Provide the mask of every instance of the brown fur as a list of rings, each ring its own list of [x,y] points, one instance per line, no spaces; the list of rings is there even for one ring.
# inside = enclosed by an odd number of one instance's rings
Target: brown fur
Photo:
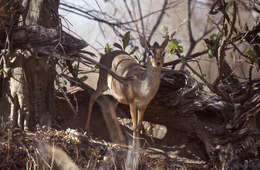
[[[139,131],[142,125],[143,116],[147,106],[150,102],[157,92],[160,84],[160,76],[162,67],[164,60],[164,49],[168,42],[167,38],[160,47],[157,42],[152,46],[153,55],[148,57],[147,62],[147,68],[145,69],[137,63],[135,59],[124,52],[120,51],[115,51],[108,53],[101,57],[100,62],[102,64],[109,68],[118,75],[122,77],[132,77],[125,83],[121,83],[106,72],[104,70],[100,70],[99,79],[98,78],[97,88],[96,92],[92,95],[89,102],[88,115],[88,119],[86,124],[86,128],[89,129],[92,109],[96,99],[105,91],[110,88],[111,93],[116,100],[121,103],[126,104],[130,106],[130,111],[134,130]],[[136,115],[137,112],[138,118]]]

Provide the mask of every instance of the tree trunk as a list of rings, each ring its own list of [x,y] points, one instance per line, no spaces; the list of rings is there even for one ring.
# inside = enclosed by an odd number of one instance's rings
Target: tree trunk
[[[12,8],[0,8],[6,12],[5,17],[0,19],[0,30],[0,46],[1,50],[0,61],[0,71],[5,71],[0,75],[3,82],[0,87],[2,94],[9,94],[8,97],[12,110],[10,113],[10,108],[4,109],[1,106],[0,114],[7,118],[6,112],[10,117],[12,121],[17,119],[15,115],[22,115],[32,120],[29,126],[33,127],[37,121],[41,124],[45,124],[50,125],[52,119],[55,114],[55,101],[54,80],[56,77],[56,72],[55,68],[58,56],[70,53],[74,54],[74,53],[87,46],[86,42],[78,39],[61,30],[58,12],[59,0],[25,0],[16,2],[19,4],[13,4],[11,0],[3,4],[17,5]],[[5,106],[6,101],[1,99],[0,104]],[[7,83],[10,87],[9,90],[4,90]],[[25,107],[26,112],[21,112]],[[7,27],[1,29],[2,25]],[[3,122],[7,122],[5,118]],[[12,10],[5,10],[6,9],[14,9]],[[6,36],[1,37],[2,34]]]
[[[39,58],[36,50],[32,49],[33,53],[29,58],[29,59],[24,66],[26,72],[26,76],[29,83],[29,87],[31,94],[30,102],[32,113],[36,117],[40,124],[45,124],[50,125],[52,119],[55,114],[55,101],[54,103],[55,95],[54,89],[55,69],[55,59],[50,59],[46,56]],[[58,13],[59,0],[32,0],[27,3],[24,0],[24,5],[27,5],[26,8],[28,11],[24,19],[26,25],[40,25],[47,28],[57,28],[59,24]],[[33,118],[31,122],[35,122]]]
[[[50,125],[53,118],[55,114],[55,100],[54,81],[56,72],[55,71],[55,66],[56,60],[48,56],[41,56],[37,53],[37,49],[33,48],[29,45],[30,51],[22,50],[21,48],[19,55],[15,52],[14,60],[20,61],[14,67],[15,68],[10,67],[12,74],[10,77],[9,85],[10,87],[9,94],[9,98],[11,106],[11,111],[10,116],[11,120],[17,119],[17,115],[26,119],[28,119],[29,125],[28,123],[29,128],[33,128],[36,123]],[[27,12],[21,17],[22,20],[21,25],[38,25],[42,26],[46,28],[57,28],[59,24],[58,12],[59,0],[23,0],[23,5]],[[23,108],[25,108],[25,111],[30,113],[22,114]],[[19,119],[12,122],[19,122]],[[26,125],[26,120],[25,123],[21,122]]]

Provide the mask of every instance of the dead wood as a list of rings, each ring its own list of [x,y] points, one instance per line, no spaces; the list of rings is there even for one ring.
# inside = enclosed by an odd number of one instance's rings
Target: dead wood
[[[156,124],[161,124],[167,127],[169,135],[173,129],[178,129],[185,132],[189,135],[193,133],[203,142],[211,163],[211,169],[247,169],[252,168],[259,169],[259,131],[257,127],[257,116],[260,110],[260,80],[252,80],[245,82],[230,83],[230,80],[222,81],[217,84],[221,93],[228,96],[229,100],[224,100],[218,95],[205,90],[203,84],[194,79],[192,75],[186,71],[178,71],[164,69],[163,75],[158,93],[149,106],[144,119]],[[17,8],[13,8],[12,15],[9,15],[11,11],[5,11],[6,8],[0,8],[0,45],[1,49],[6,48],[6,46],[28,50],[35,55],[40,56],[67,56],[68,53],[75,53],[86,46],[86,42],[78,39],[62,31],[44,27],[37,25],[31,25],[20,27],[17,26],[19,15],[23,10],[19,3]],[[32,164],[34,160],[29,151],[28,146],[19,151],[19,145],[25,146],[24,141],[18,139],[25,139],[15,137],[14,140],[18,140],[18,145],[15,145],[16,149],[10,150],[10,134],[3,133],[3,142],[0,148],[3,152],[1,159],[3,163],[1,168],[5,168],[12,160],[10,156],[15,155],[14,151],[21,152],[20,158],[26,154],[28,154]],[[93,165],[97,159],[106,159],[100,155],[107,149],[111,152],[107,155],[115,153],[109,150],[118,149],[115,147],[104,147],[99,143],[95,145],[88,144],[93,150]],[[259,32],[259,24],[250,32],[238,36],[233,39],[244,37],[248,41],[258,43],[259,39],[253,38],[255,34]],[[73,148],[69,146],[68,152],[74,149],[75,157],[79,152],[77,147]],[[130,110],[121,104],[118,109],[128,112]],[[119,163],[122,158],[114,157],[116,161],[113,163]],[[169,159],[168,154],[165,160],[174,162],[175,160]],[[155,164],[158,163],[155,159],[148,159]],[[34,143],[37,142],[32,138],[28,138]],[[178,167],[178,163],[175,162],[174,168]],[[75,82],[80,81],[74,78],[72,78]],[[15,164],[13,169],[17,168],[17,164]],[[45,135],[40,136],[40,132],[38,137],[45,137]],[[55,132],[48,132],[49,135]],[[150,155],[146,149],[146,154]],[[112,163],[111,167],[116,166]],[[199,170],[204,167],[198,167]],[[24,134],[23,132],[18,132]]]
[[[223,101],[220,97],[203,89],[203,84],[198,82],[187,72],[179,71],[165,70],[161,85],[158,93],[148,108],[149,112],[145,118],[148,121],[160,123],[169,128],[173,128],[186,129],[188,133],[196,132],[198,137],[203,141],[207,148],[207,142],[212,144],[216,150],[212,151],[217,155],[220,162],[219,166],[231,169],[237,166],[240,167],[244,167],[244,159],[253,160],[249,166],[254,166],[254,161],[258,160],[258,145],[256,141],[259,139],[259,131],[257,127],[256,117],[259,112],[260,96],[259,81],[255,81],[253,84],[253,93],[247,93],[249,85],[249,82],[237,83],[222,85],[222,90],[230,92],[228,94],[232,102]],[[175,123],[174,119],[179,116],[184,117],[181,122]],[[245,98],[247,99],[239,102],[238,98]],[[201,135],[207,135],[205,136],[201,137]],[[209,155],[214,161],[213,157]]]
[[[231,169],[237,167],[257,167],[257,163],[259,163],[258,154],[259,143],[257,143],[260,134],[256,127],[257,123],[254,120],[259,111],[259,104],[260,100],[259,91],[259,81],[255,80],[252,85],[253,93],[247,96],[246,102],[240,103],[235,103],[236,99],[246,94],[244,90],[248,87],[248,82],[236,84],[239,86],[231,88],[234,91],[224,87],[230,87],[228,86],[222,85],[222,90],[229,90],[229,94],[233,102],[229,103],[222,100],[222,98],[213,93],[206,91],[204,85],[193,78],[189,72],[164,69],[160,87],[157,94],[148,107],[145,115],[144,120],[155,124],[163,125],[167,127],[167,132],[166,136],[173,136],[176,131],[181,131],[189,136],[195,134],[199,140],[203,142],[206,151],[210,159],[212,168],[218,169],[222,167],[226,169]],[[129,117],[129,114],[124,114],[129,112],[129,108],[124,105],[118,105],[118,116],[122,118]],[[250,162],[247,166],[245,163],[246,160]],[[83,103],[87,103],[85,98]],[[111,124],[115,123],[110,121]]]
[[[63,31],[59,32],[59,30],[54,29],[50,28],[46,28],[42,26],[38,25],[32,25],[28,26],[25,26],[21,28],[14,30],[12,35],[12,39],[14,48],[33,50],[41,56],[49,56],[54,53],[62,53],[60,54],[72,53],[80,50],[87,46],[86,42],[75,37]]]

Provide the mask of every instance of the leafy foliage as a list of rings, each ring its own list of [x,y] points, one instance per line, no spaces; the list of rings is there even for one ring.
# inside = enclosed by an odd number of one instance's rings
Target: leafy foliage
[[[167,33],[168,33],[168,27],[167,27],[164,25],[162,25],[161,28],[162,32]]]
[[[221,32],[216,33],[218,34],[214,33],[210,36],[210,39],[205,39],[206,42],[208,46],[208,56],[209,58],[213,58],[214,56],[214,51],[215,51],[219,48],[220,44],[220,40],[221,40],[223,36]]]
[[[253,63],[257,63],[257,59],[258,57],[255,51],[250,47],[248,48],[247,49],[245,52],[250,58],[250,59]]]
[[[112,51],[112,48],[108,45],[110,44],[106,43],[105,48],[105,53],[108,53]]]
[[[123,50],[123,47],[118,43],[114,43],[113,46],[121,50]]]
[[[137,46],[133,46],[131,42],[131,38],[130,31],[129,31],[125,33],[122,37],[120,41],[120,43],[115,42],[115,43],[112,45],[116,48],[123,51],[126,51],[127,47],[131,47],[132,48],[130,52],[129,53],[130,55],[135,53],[139,48]]]
[[[88,78],[87,74],[86,76],[85,74],[84,76],[80,77],[81,82],[82,81],[86,81]]]
[[[169,42],[168,47],[168,51],[172,54],[179,53],[183,53],[183,46],[181,45],[181,41],[176,39],[171,39]]]
[[[126,32],[124,36],[122,38],[123,46],[124,51],[129,44],[130,40],[130,31],[129,31],[127,32]]]
[[[183,51],[183,45],[182,45],[180,40],[174,39],[170,39],[168,45],[168,52],[173,55],[177,55],[181,60],[182,63],[185,63],[186,61],[186,60],[183,54],[182,55]]]

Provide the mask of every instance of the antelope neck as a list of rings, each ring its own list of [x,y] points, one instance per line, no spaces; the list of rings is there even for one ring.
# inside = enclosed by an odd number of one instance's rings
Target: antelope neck
[[[155,90],[158,88],[158,85],[160,81],[160,75],[161,69],[159,68],[154,68],[148,65],[148,66],[144,74],[144,78],[142,82],[142,88],[146,89],[147,92]]]

